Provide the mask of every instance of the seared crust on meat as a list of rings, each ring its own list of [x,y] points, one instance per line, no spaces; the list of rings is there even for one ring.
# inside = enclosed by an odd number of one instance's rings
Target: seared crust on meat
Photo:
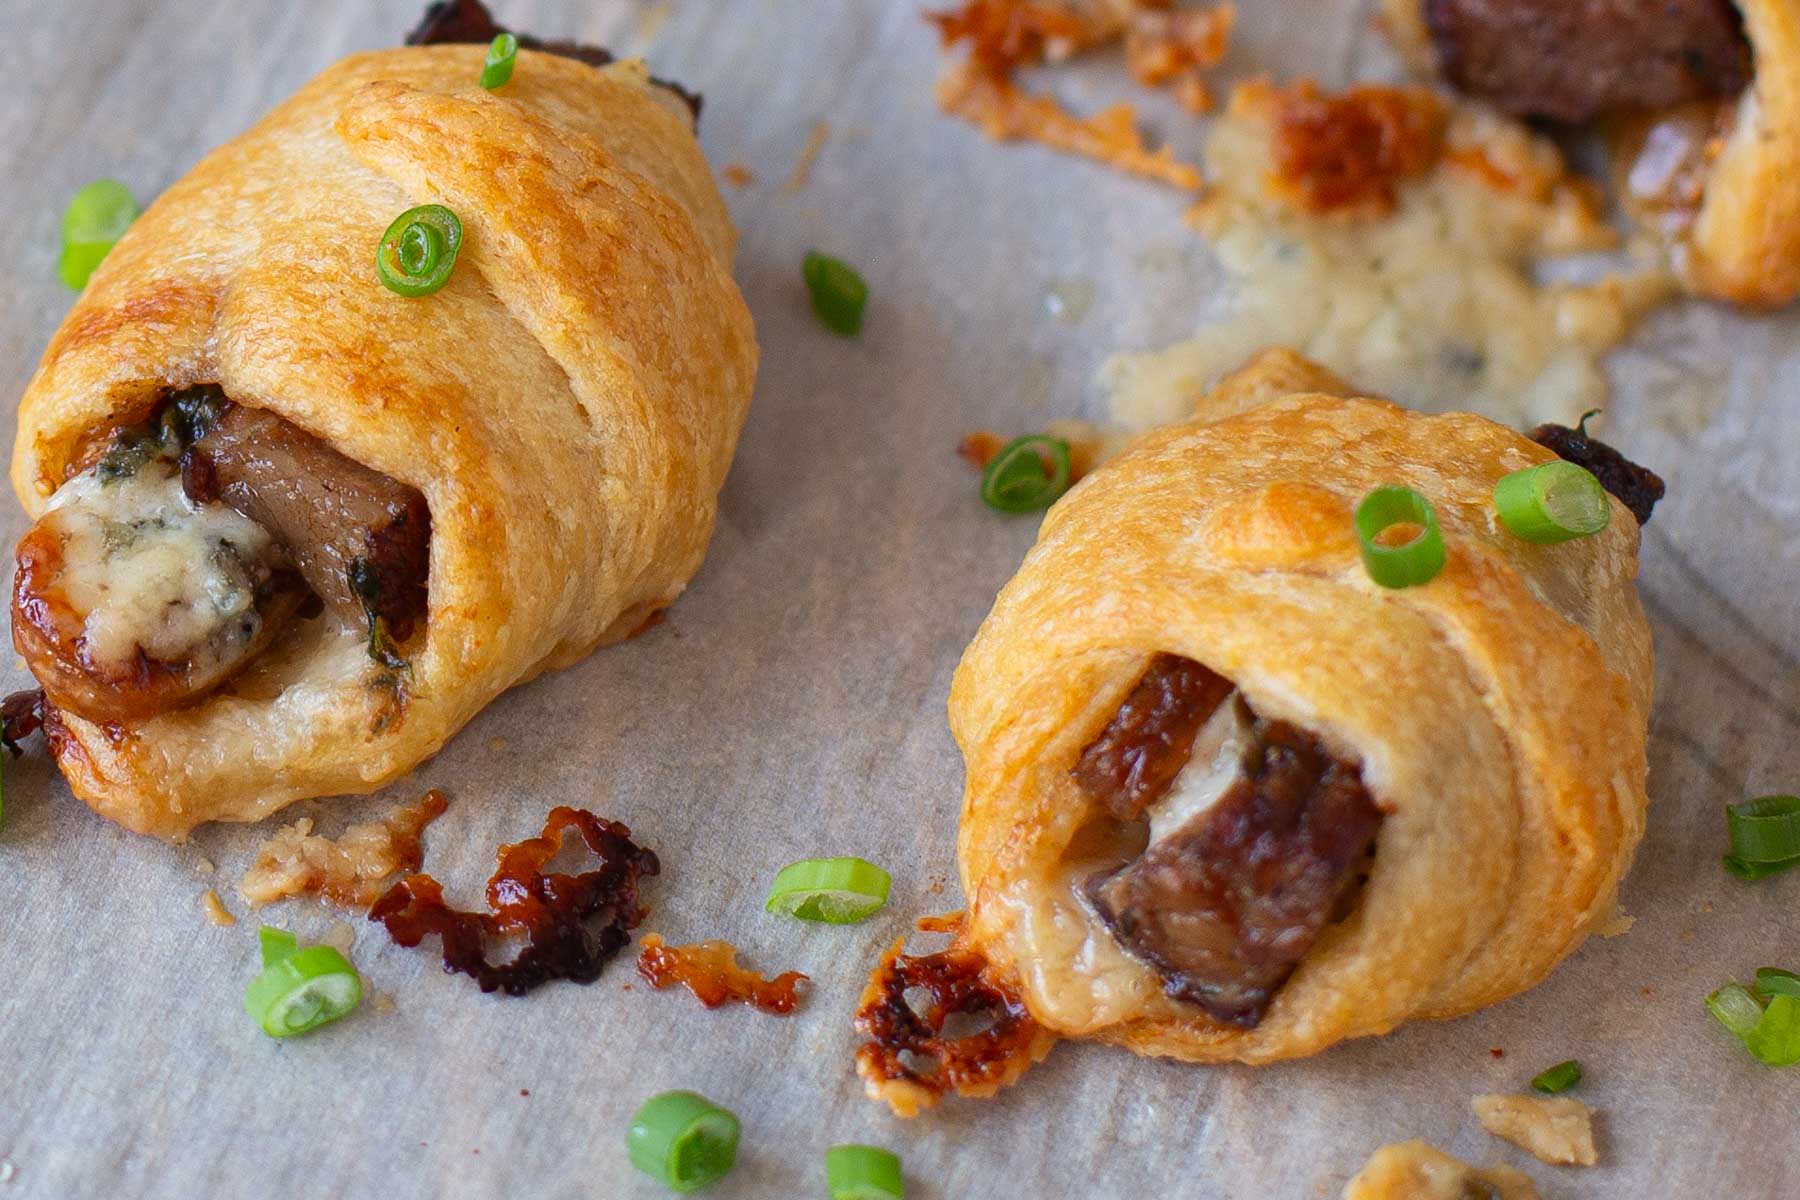
[[[1345,1038],[1383,1033],[1408,1020],[1461,1014],[1533,986],[1607,918],[1644,823],[1651,642],[1634,584],[1639,530],[1620,504],[1603,534],[1551,547],[1511,537],[1493,518],[1492,487],[1505,474],[1555,457],[1519,433],[1472,414],[1423,415],[1380,401],[1301,393],[1245,407],[1224,400],[1204,407],[1223,416],[1152,431],[1074,488],[1047,513],[1038,541],[966,652],[953,681],[948,714],[967,767],[958,861],[971,908],[969,942],[1018,985],[1034,1019],[1063,1036],[1089,1036],[1184,1060],[1264,1062],[1310,1054]],[[1119,824],[1070,772],[1159,654],[1182,654],[1232,681],[1257,715],[1302,729],[1341,761],[1360,763],[1361,780],[1383,813],[1366,884],[1323,930],[1252,1030],[1166,995],[1153,968],[1123,953],[1075,889],[1094,871],[1132,856],[1094,836]],[[1371,488],[1396,482],[1419,489],[1436,507],[1449,557],[1442,574],[1422,587],[1389,591],[1372,582],[1358,556],[1351,511]],[[1271,362],[1279,377],[1323,379],[1279,354]],[[1239,399],[1262,391],[1243,374],[1231,385]]]
[[[126,727],[116,736],[66,713],[56,746],[73,790],[102,813],[138,830],[175,837],[208,819],[255,820],[301,797],[372,791],[413,768],[503,690],[627,635],[677,596],[702,560],[753,382],[757,358],[750,316],[729,274],[736,237],[682,104],[631,61],[601,67],[522,49],[511,81],[497,93],[480,88],[481,46],[431,46],[354,55],[329,69],[166,191],[117,243],[53,339],[20,405],[12,482],[31,517],[40,516],[72,457],[94,431],[126,422],[170,389],[215,382],[235,401],[277,414],[349,458],[423,494],[432,518],[428,617],[401,679],[372,662],[359,635],[283,640],[262,659],[279,695],[213,695],[199,704]],[[374,250],[395,215],[428,202],[457,212],[466,238],[449,284],[428,298],[404,299],[378,282]]]

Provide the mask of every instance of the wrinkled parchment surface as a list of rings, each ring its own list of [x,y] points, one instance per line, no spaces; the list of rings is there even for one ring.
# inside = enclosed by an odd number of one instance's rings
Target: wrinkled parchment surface
[[[912,1198],[1332,1196],[1377,1144],[1417,1135],[1466,1158],[1525,1166],[1549,1197],[1773,1197],[1800,1194],[1799,1073],[1759,1067],[1700,1008],[1708,990],[1765,964],[1800,965],[1800,874],[1747,886],[1719,870],[1725,803],[1800,783],[1800,323],[1685,305],[1660,313],[1617,358],[1612,438],[1668,476],[1670,495],[1647,532],[1642,582],[1659,649],[1650,832],[1623,895],[1636,927],[1585,948],[1535,992],[1457,1022],[1418,1025],[1278,1068],[1193,1068],[1070,1044],[993,1103],[950,1105],[908,1124],[865,1101],[850,1068],[850,1013],[868,965],[915,915],[959,906],[951,854],[962,772],[942,711],[956,657],[1032,538],[1033,521],[989,514],[952,447],[970,429],[1022,430],[1099,406],[1089,380],[1109,350],[1157,346],[1190,333],[1219,280],[1173,193],[1033,148],[998,148],[933,111],[937,52],[912,0],[681,0],[676,4],[499,1],[502,18],[539,34],[605,41],[706,92],[705,143],[715,162],[750,165],[758,182],[727,192],[744,234],[738,273],[758,323],[764,368],[710,560],[662,628],[499,700],[433,761],[381,799],[300,806],[326,831],[438,785],[452,808],[427,835],[428,865],[462,901],[476,899],[497,842],[533,833],[553,803],[580,803],[627,822],[663,857],[647,926],[675,942],[724,936],[757,968],[806,970],[817,989],[794,1019],[702,1009],[685,994],[651,994],[620,961],[594,986],[555,985],[524,1001],[485,996],[360,921],[354,959],[393,1006],[286,1045],[257,1033],[238,1000],[255,967],[255,919],[219,929],[201,919],[199,893],[214,885],[241,916],[233,885],[259,833],[215,828],[174,849],[108,826],[71,798],[40,750],[7,769],[0,863],[0,1197],[651,1197],[662,1193],[626,1166],[622,1134],[638,1101],[664,1087],[696,1087],[742,1115],[744,1152],[718,1197],[822,1197],[825,1147],[872,1140],[902,1152]],[[342,53],[397,42],[417,4],[253,0],[0,0],[9,94],[0,134],[0,390],[15,397],[71,299],[54,276],[60,210],[81,182],[113,174],[146,198]],[[1468,1103],[1571,1056],[1585,1065],[1582,1098],[1603,1110],[1601,1167],[1545,1168],[1479,1130]],[[1388,61],[1354,4],[1252,0],[1230,67],[1348,77]],[[760,912],[768,878],[791,858],[856,852],[894,869],[894,901],[880,917],[850,929],[804,926]],[[810,245],[854,260],[874,288],[865,335],[848,342],[823,333],[807,310],[798,264]],[[1116,87],[1116,64],[1057,77],[1070,102],[1091,107]],[[1094,303],[1079,322],[1051,315],[1045,296],[1070,281],[1092,286]],[[783,187],[817,120],[832,131],[804,187]],[[305,937],[322,937],[337,918],[307,904],[271,912]],[[1183,148],[1199,141],[1192,123],[1151,105]],[[0,516],[9,545],[24,525],[10,500]]]

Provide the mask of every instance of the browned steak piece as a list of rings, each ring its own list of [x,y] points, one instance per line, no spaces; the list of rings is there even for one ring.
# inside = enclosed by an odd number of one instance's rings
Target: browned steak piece
[[[1120,820],[1134,820],[1163,794],[1188,761],[1197,733],[1232,690],[1232,683],[1192,659],[1166,653],[1155,656],[1142,678],[1098,737],[1084,749],[1073,774],[1082,788]]]
[[[1752,78],[1752,56],[1739,13],[1730,0],[1425,0],[1425,15],[1445,76],[1459,88],[1514,114],[1578,123],[1612,110],[1662,108],[1697,100],[1737,95]]]

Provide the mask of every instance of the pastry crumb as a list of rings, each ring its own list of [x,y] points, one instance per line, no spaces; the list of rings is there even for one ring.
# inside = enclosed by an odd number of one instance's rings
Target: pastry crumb
[[[1636,918],[1626,913],[1623,908],[1615,904],[1612,913],[1597,929],[1599,936],[1607,939],[1622,936],[1634,926]]]
[[[816,161],[830,135],[830,124],[826,121],[820,120],[815,123],[792,172],[783,187],[784,192],[791,195],[803,189],[809,180]]]
[[[1524,1149],[1548,1164],[1593,1166],[1597,1161],[1592,1124],[1593,1110],[1578,1100],[1561,1096],[1512,1095],[1495,1094],[1475,1097],[1471,1105],[1479,1121],[1489,1132]]]
[[[305,818],[283,828],[259,846],[257,857],[237,887],[240,893],[256,908],[280,899],[311,893],[338,905],[367,908],[383,893],[385,881],[395,873],[418,869],[424,856],[420,835],[448,806],[443,794],[434,788],[415,804],[398,807],[380,821],[352,824],[335,840],[312,834],[312,820]]]
[[[203,913],[211,924],[222,927],[236,925],[237,918],[227,909],[214,889],[208,888],[201,895],[200,900]]]
[[[1343,1200],[1467,1200],[1475,1196],[1487,1196],[1499,1200],[1541,1200],[1541,1196],[1530,1178],[1517,1170],[1497,1164],[1478,1169],[1417,1139],[1380,1147],[1344,1189]]]

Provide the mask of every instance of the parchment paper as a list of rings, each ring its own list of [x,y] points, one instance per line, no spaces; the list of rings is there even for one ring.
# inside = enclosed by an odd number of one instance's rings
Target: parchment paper
[[[638,1102],[665,1087],[695,1087],[742,1116],[744,1149],[717,1197],[822,1197],[825,1147],[870,1140],[901,1152],[913,1198],[1331,1196],[1378,1144],[1417,1135],[1466,1158],[1524,1166],[1550,1197],[1790,1197],[1800,1194],[1799,1073],[1760,1067],[1703,1012],[1704,994],[1765,964],[1800,966],[1800,873],[1748,886],[1719,869],[1725,803],[1800,786],[1800,322],[1684,304],[1653,319],[1615,360],[1618,390],[1606,434],[1668,477],[1671,492],[1645,536],[1643,584],[1658,649],[1650,831],[1622,896],[1636,927],[1586,947],[1537,990],[1467,1019],[1417,1025],[1281,1067],[1201,1069],[1070,1043],[1002,1096],[901,1123],[861,1097],[849,1018],[869,964],[917,915],[960,907],[951,854],[963,773],[942,712],[956,657],[1033,537],[1035,521],[990,514],[951,448],[973,428],[1019,431],[1099,407],[1089,380],[1109,350],[1157,346],[1190,333],[1220,281],[1171,192],[1031,147],[998,147],[933,110],[937,49],[912,0],[683,0],[678,4],[499,2],[502,20],[541,34],[605,41],[706,92],[703,138],[715,163],[747,163],[758,182],[728,194],[744,235],[737,271],[758,323],[763,371],[709,560],[664,627],[500,699],[417,775],[376,799],[300,806],[326,832],[438,785],[453,804],[427,836],[427,868],[472,903],[500,842],[533,833],[552,804],[578,803],[627,822],[665,863],[646,926],[676,942],[723,936],[756,968],[805,970],[816,990],[793,1019],[702,1009],[686,993],[652,994],[622,959],[594,986],[553,985],[524,1000],[488,997],[359,919],[354,961],[392,1003],[290,1044],[264,1038],[240,1010],[257,928],[232,887],[262,829],[212,828],[177,849],[123,832],[74,802],[40,749],[6,771],[0,872],[0,1197],[649,1197],[663,1193],[627,1166],[622,1135]],[[113,174],[147,198],[342,53],[398,42],[420,4],[253,0],[0,0],[8,95],[0,135],[0,391],[15,397],[71,299],[54,276],[61,207],[81,182]],[[1545,1168],[1479,1130],[1467,1107],[1477,1092],[1520,1089],[1542,1067],[1575,1056],[1587,1070],[1581,1097],[1603,1109],[1601,1167]],[[1356,4],[1250,0],[1230,66],[1341,79],[1387,62]],[[769,876],[792,858],[856,852],[893,869],[893,902],[878,918],[851,928],[811,927],[760,912]],[[857,263],[874,289],[864,336],[847,342],[820,330],[807,308],[798,264],[813,245]],[[1123,72],[1108,63],[1056,76],[1073,103],[1097,105]],[[1096,301],[1079,322],[1051,316],[1045,295],[1065,280],[1091,282]],[[307,903],[263,914],[314,939],[340,918]],[[783,185],[818,120],[832,131],[803,188]],[[244,919],[231,929],[204,923],[197,898],[212,885]],[[1194,123],[1147,103],[1184,150],[1199,141]],[[25,526],[10,500],[0,510],[7,545]]]

